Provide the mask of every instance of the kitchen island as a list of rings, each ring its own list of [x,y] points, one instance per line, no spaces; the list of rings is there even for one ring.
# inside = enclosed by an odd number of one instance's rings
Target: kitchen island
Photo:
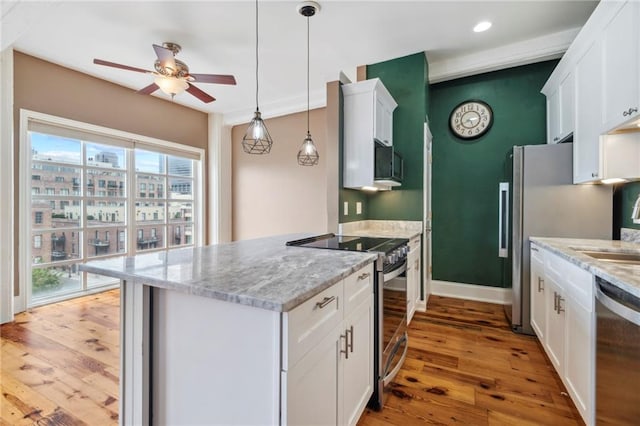
[[[369,327],[369,337],[373,321],[373,264],[378,254],[286,247],[285,242],[306,235],[288,235],[195,248],[186,248],[138,255],[134,257],[99,260],[82,265],[82,270],[121,279],[121,345],[120,424],[279,424],[294,423],[303,416],[322,420],[324,415],[334,423],[342,423],[344,414],[352,422],[353,407],[340,403],[331,393],[345,395],[342,377],[347,367],[341,357],[349,343],[347,329],[351,329],[351,353],[355,352],[353,324]],[[364,383],[356,412],[363,410],[371,390],[371,383]],[[305,380],[316,376],[315,395],[303,392]],[[372,360],[365,364],[367,380],[372,381]],[[368,348],[359,347],[366,359],[371,355],[373,344]],[[368,333],[359,331],[360,339]]]

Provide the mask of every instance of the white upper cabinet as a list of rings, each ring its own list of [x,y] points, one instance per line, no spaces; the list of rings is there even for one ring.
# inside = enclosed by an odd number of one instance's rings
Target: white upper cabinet
[[[601,178],[600,143],[602,109],[602,90],[600,85],[593,83],[602,81],[602,45],[601,41],[596,41],[578,62],[575,73],[576,85],[576,129],[574,134],[573,153],[574,164],[573,162],[574,183],[584,183]]]
[[[607,132],[635,118],[640,118],[640,1],[628,1],[618,12],[606,27],[603,36],[603,98],[604,113],[603,118],[603,131]]]
[[[574,80],[574,74],[570,72],[564,76],[557,88],[548,96],[547,107],[548,132],[547,139],[547,143],[557,143],[571,134],[574,130],[575,97]]]
[[[344,102],[344,121],[343,128],[344,146],[343,150],[344,162],[343,187],[361,189],[365,187],[377,186],[374,182],[375,164],[374,151],[376,141],[387,146],[393,146],[393,112],[397,104],[380,79],[376,78],[359,82],[342,85],[342,90]]]

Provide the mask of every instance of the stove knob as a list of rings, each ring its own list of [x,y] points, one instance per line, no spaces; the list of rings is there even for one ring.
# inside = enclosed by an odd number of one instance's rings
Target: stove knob
[[[407,255],[409,250],[408,251],[408,246],[404,246],[402,247],[403,255],[405,256]]]

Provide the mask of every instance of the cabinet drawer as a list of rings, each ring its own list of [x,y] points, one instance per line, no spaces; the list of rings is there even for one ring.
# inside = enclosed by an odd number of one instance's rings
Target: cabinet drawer
[[[362,303],[369,295],[373,293],[374,277],[374,264],[369,264],[352,274],[344,280],[344,286],[345,304],[344,302],[345,315],[348,315],[351,311]]]
[[[342,320],[344,312],[343,294],[344,290],[344,281],[340,281],[302,304],[291,311],[283,314],[283,369],[287,370],[294,365],[329,332],[339,324]]]

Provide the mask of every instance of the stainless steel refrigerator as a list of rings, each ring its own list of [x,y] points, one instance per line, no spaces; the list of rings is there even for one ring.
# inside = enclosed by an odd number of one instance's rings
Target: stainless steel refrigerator
[[[499,184],[499,256],[504,258],[503,277],[504,285],[512,289],[512,302],[505,305],[505,312],[515,333],[533,334],[530,322],[530,236],[612,239],[612,187],[604,185],[573,185],[573,143],[540,145],[515,146],[505,161],[505,181]]]

